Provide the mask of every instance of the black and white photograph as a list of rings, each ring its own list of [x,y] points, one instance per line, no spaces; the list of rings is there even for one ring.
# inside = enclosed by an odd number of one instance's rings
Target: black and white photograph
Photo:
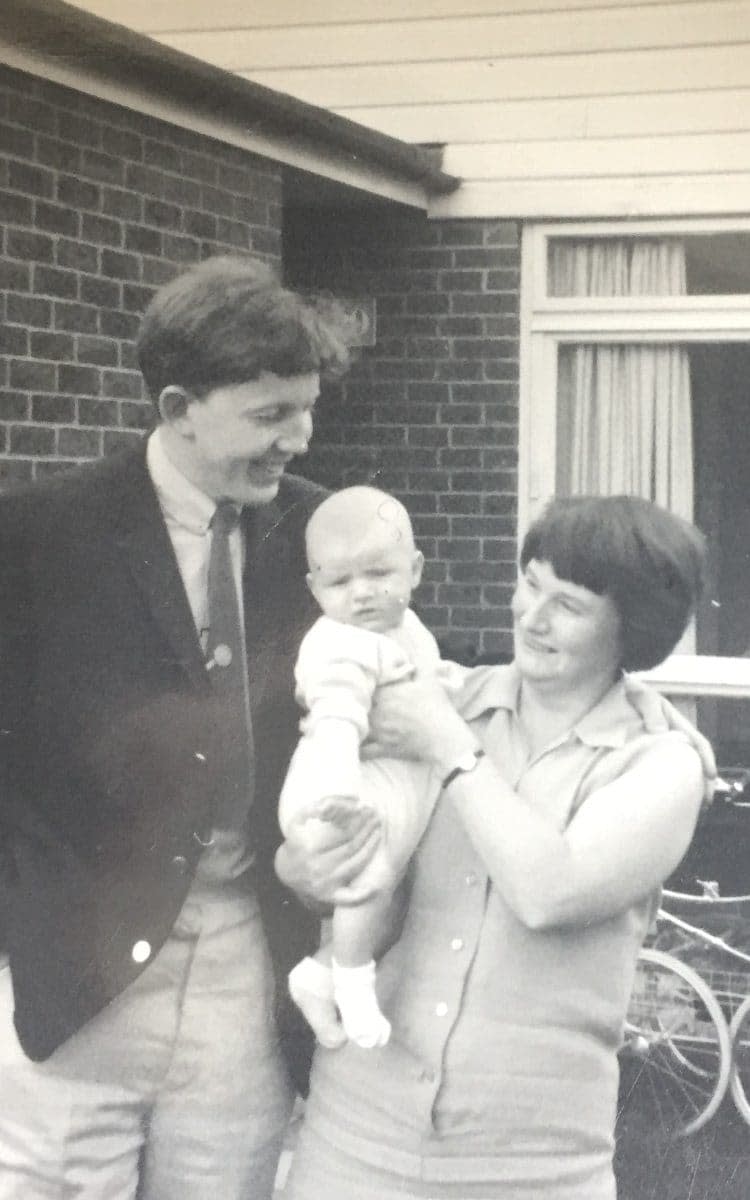
[[[750,0],[110,0],[0,0],[0,1200],[747,1200],[750,1195]]]

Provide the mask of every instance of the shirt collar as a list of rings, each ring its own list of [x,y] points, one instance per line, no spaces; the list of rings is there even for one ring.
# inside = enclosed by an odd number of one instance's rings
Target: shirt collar
[[[147,467],[165,517],[193,533],[203,535],[207,534],[216,506],[215,502],[198,488],[173,464],[164,447],[161,430],[158,426],[148,438],[146,455]]]
[[[575,724],[569,735],[588,745],[615,748],[620,747],[643,728],[642,720],[628,699],[623,680],[618,680],[594,707]],[[472,720],[489,711],[504,709],[513,714],[517,713],[521,676],[514,663],[506,666],[492,666],[475,668],[468,676],[455,702],[464,719]]]

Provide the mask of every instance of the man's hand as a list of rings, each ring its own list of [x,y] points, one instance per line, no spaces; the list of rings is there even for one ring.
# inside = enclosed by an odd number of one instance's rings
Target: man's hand
[[[661,733],[671,730],[682,733],[695,749],[701,761],[704,777],[704,798],[708,803],[712,799],[718,776],[717,765],[711,744],[677,708],[654,688],[634,679],[625,672],[624,681],[627,697],[642,719],[647,733]]]
[[[306,901],[325,906],[359,904],[370,896],[370,891],[358,887],[355,881],[370,861],[378,845],[381,834],[380,819],[374,811],[350,797],[327,797],[321,804],[298,814],[290,823],[286,839],[277,852],[275,866],[280,879]]]

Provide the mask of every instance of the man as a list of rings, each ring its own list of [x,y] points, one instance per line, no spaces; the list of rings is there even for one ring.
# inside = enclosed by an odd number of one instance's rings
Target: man
[[[279,1033],[271,956],[280,979],[314,939],[314,921],[273,876],[277,798],[297,732],[292,670],[299,641],[316,614],[305,585],[303,530],[324,491],[284,470],[308,445],[321,373],[342,370],[347,356],[331,319],[279,285],[266,267],[249,259],[216,258],[190,270],[157,293],[145,315],[139,342],[140,366],[159,415],[158,426],[142,447],[0,500],[0,748],[0,924],[7,956],[0,964],[0,1200],[37,1200],[62,1193],[103,1200],[199,1200],[266,1200],[293,1096],[279,1044],[300,1064],[298,1040]],[[318,866],[334,880],[346,879],[349,858],[369,854],[376,834],[367,820],[345,848],[328,847]]]

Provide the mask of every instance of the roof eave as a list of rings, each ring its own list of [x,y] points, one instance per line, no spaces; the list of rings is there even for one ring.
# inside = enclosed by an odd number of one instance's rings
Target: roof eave
[[[423,187],[428,196],[445,195],[458,188],[460,180],[441,171],[434,151],[408,144],[316,106],[248,80],[70,5],[62,0],[4,0],[0,9],[0,38],[35,59],[55,61],[83,74],[105,78],[131,90],[136,86],[165,97],[174,104],[200,110],[212,118],[243,127],[266,138],[300,139],[355,159]]]

